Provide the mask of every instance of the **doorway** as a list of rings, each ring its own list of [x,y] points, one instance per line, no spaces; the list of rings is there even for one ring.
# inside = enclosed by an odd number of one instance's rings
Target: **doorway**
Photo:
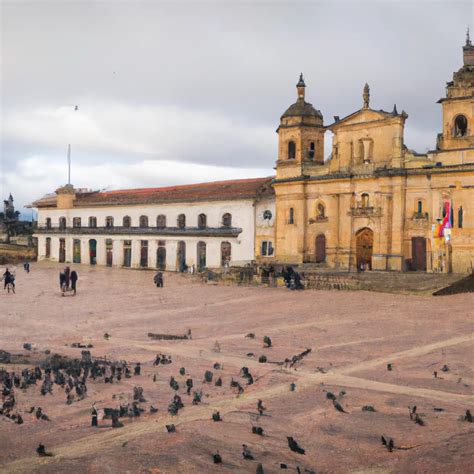
[[[157,268],[162,271],[166,270],[166,248],[163,246],[159,246],[157,250]]]
[[[90,263],[91,265],[95,265],[97,262],[97,241],[94,239],[90,239],[89,242],[89,247]]]
[[[74,239],[73,244],[73,263],[81,263],[81,241],[78,239]]]
[[[201,272],[206,268],[206,243],[202,241],[201,241],[197,243],[197,253],[198,267],[198,271]]]
[[[186,267],[186,245],[184,241],[180,241],[178,242],[177,251],[177,268],[179,272],[185,272],[187,268]]]
[[[106,265],[111,267],[113,264],[113,243],[112,239],[107,239],[106,242]]]
[[[371,270],[372,268],[373,239],[373,231],[368,228],[363,228],[357,232],[356,237],[356,262],[358,271]]]
[[[426,271],[427,267],[426,262],[426,239],[423,237],[412,237],[412,269],[415,271]]]
[[[231,257],[231,244],[228,242],[222,242],[221,245],[221,266],[226,267],[230,265]]]
[[[319,234],[316,238],[315,248],[316,250],[316,257],[315,259],[316,263],[324,263],[326,260],[326,238],[324,234]]]
[[[64,263],[66,259],[65,239],[64,238],[60,238],[59,241],[59,261],[60,263]]]

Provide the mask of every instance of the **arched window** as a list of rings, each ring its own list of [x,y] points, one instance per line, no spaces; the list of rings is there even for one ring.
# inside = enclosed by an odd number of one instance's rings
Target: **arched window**
[[[363,193],[361,196],[361,206],[362,208],[366,208],[369,207],[369,194],[367,193]]]
[[[232,225],[232,216],[230,213],[226,213],[223,215],[222,222],[223,227],[231,227]]]
[[[130,216],[125,216],[123,219],[123,227],[131,227],[131,220]]]
[[[89,227],[92,228],[96,228],[97,226],[97,218],[95,217],[89,217]]]
[[[294,209],[292,208],[289,209],[288,224],[294,224]]]
[[[60,217],[59,220],[59,228],[64,230],[65,228],[66,230],[66,218],[64,217]]]
[[[463,137],[467,135],[468,127],[468,123],[467,118],[463,115],[458,115],[455,120],[454,127],[454,136],[457,137]]]
[[[164,215],[158,215],[157,218],[157,228],[161,229],[166,228],[166,216]]]
[[[422,215],[423,211],[423,202],[420,200],[418,200],[417,203],[417,213],[418,215]]]
[[[288,159],[295,159],[296,153],[296,145],[294,141],[289,141],[288,144]]]
[[[186,227],[186,218],[185,214],[179,214],[177,220],[177,224],[178,228],[182,229]]]
[[[198,215],[198,227],[199,229],[203,229],[207,227],[207,218],[206,214],[202,214],[204,213]]]
[[[107,216],[105,220],[105,224],[106,228],[110,228],[114,227],[114,218],[111,216]]]
[[[314,160],[315,148],[315,143],[310,141],[309,148],[308,156],[310,160]]]
[[[148,227],[148,217],[143,215],[139,217],[139,225],[141,228],[145,228]]]
[[[73,228],[80,228],[81,226],[81,219],[80,217],[76,217],[74,218],[73,219]]]
[[[51,229],[52,225],[51,224],[51,218],[46,218],[46,227],[47,229]]]
[[[463,209],[461,205],[458,210],[458,228],[463,228]]]

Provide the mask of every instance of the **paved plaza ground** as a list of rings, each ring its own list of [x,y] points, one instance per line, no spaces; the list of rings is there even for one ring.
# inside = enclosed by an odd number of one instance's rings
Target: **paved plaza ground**
[[[397,295],[362,291],[312,291],[294,292],[281,288],[215,286],[186,275],[165,274],[165,288],[159,289],[153,285],[153,272],[78,266],[78,295],[63,298],[59,290],[59,264],[33,264],[30,275],[17,268],[17,294],[0,293],[0,349],[33,357],[47,351],[80,359],[82,349],[70,348],[71,342],[92,343],[92,356],[142,363],[142,374],[117,383],[89,382],[87,398],[67,406],[65,392],[55,384],[52,395],[41,396],[38,385],[16,391],[19,410],[25,421],[21,426],[0,415],[0,472],[142,473],[183,472],[255,472],[260,462],[265,473],[307,471],[326,473],[362,472],[367,473],[465,473],[471,471],[474,452],[474,424],[459,420],[468,408],[474,413],[474,380],[473,365],[474,293],[442,297]],[[99,408],[114,407],[132,397],[133,386],[142,385],[147,402],[142,404],[146,411],[140,417],[121,419],[125,427],[113,429],[105,419],[97,430],[90,426],[90,408],[94,401]],[[170,375],[176,377],[185,406],[174,418],[166,410],[175,392],[169,386]],[[257,362],[262,354],[271,362],[282,361],[311,347],[312,352],[293,369],[270,363]],[[194,407],[185,392],[184,379],[192,376],[195,389],[203,388],[203,403]],[[184,334],[191,328],[192,340],[164,341],[150,340],[148,333]],[[31,406],[41,406],[52,421],[40,421],[25,411]],[[339,401],[347,413],[338,412],[326,396],[327,390],[337,394],[346,391]],[[153,367],[154,355],[159,352],[172,355],[173,364]],[[415,405],[425,423],[424,427],[411,422],[407,406]],[[286,437],[291,435],[307,452],[303,456],[289,450]],[[222,387],[203,382],[206,369],[223,379]],[[381,434],[394,438],[396,449],[390,454],[380,443]],[[34,451],[41,441],[55,457],[39,459]],[[255,379],[249,387],[238,371],[246,365]],[[256,460],[243,460],[242,443],[249,447]],[[246,388],[242,395],[229,385],[232,377]],[[261,398],[267,409],[264,416],[257,416],[256,403]],[[212,463],[212,455],[218,451],[224,462],[217,466]],[[264,428],[264,437],[251,433],[252,425]],[[210,415],[218,409],[224,421],[213,422]],[[263,336],[272,338],[272,348],[263,348]],[[176,433],[166,433],[165,424],[175,423]],[[374,405],[376,412],[362,411],[364,405]],[[32,343],[33,351],[24,351],[23,343]],[[160,409],[156,414],[148,413],[150,404]],[[187,376],[179,375],[179,367],[185,367]],[[212,367],[217,361],[223,367],[217,371]],[[280,463],[285,463],[289,469],[281,472]],[[0,368],[13,369],[12,365],[0,364]],[[221,351],[213,350],[217,340]],[[254,332],[254,340],[244,336]],[[450,371],[440,371],[445,363]]]

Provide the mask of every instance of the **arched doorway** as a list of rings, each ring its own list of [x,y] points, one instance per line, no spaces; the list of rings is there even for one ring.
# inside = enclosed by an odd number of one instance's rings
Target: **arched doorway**
[[[182,272],[186,271],[186,245],[184,241],[180,241],[178,242],[177,251],[177,271]]]
[[[89,242],[89,247],[90,263],[91,265],[95,265],[97,262],[97,241],[94,239],[90,239]]]
[[[166,248],[163,246],[159,246],[157,250],[157,268],[162,271],[166,270]]]
[[[226,267],[230,265],[231,257],[231,244],[228,242],[222,242],[221,245],[221,266]]]
[[[201,241],[197,243],[197,255],[198,271],[201,272],[206,268],[206,243],[202,241]]]
[[[113,243],[112,239],[107,239],[106,242],[106,265],[108,266],[112,266],[113,262]]]
[[[74,239],[73,242],[73,263],[81,263],[81,241],[78,239]]]
[[[50,258],[51,254],[51,238],[47,237],[46,240],[45,258]]]
[[[324,234],[319,234],[316,238],[315,248],[316,250],[316,257],[315,259],[316,263],[322,263],[326,261],[326,238]]]
[[[373,240],[373,231],[368,228],[363,228],[357,232],[356,237],[356,262],[358,271],[363,270],[371,270],[372,266]]]

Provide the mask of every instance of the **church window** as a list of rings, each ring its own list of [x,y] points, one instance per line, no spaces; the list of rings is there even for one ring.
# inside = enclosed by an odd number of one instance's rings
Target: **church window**
[[[296,145],[294,141],[289,141],[288,144],[288,159],[295,159],[296,155]]]
[[[291,208],[289,210],[289,216],[288,223],[290,224],[294,224],[294,210],[295,209]]]
[[[106,228],[112,228],[114,225],[114,218],[111,216],[107,216],[105,220]]]
[[[92,228],[96,228],[97,226],[97,219],[98,218],[90,216],[92,217],[89,217],[89,227]]]
[[[125,216],[123,219],[123,227],[131,227],[131,220],[130,216]]]
[[[223,215],[222,222],[223,227],[231,227],[232,225],[232,216],[230,213],[226,213]]]
[[[362,208],[366,208],[369,207],[369,194],[367,193],[363,193],[361,197],[361,206]]]
[[[64,217],[60,217],[59,220],[59,228],[62,229],[66,229],[66,218]]]
[[[458,115],[455,120],[454,129],[454,136],[457,137],[463,137],[467,135],[468,127],[468,123],[467,118],[463,115]]]
[[[139,219],[139,225],[141,228],[145,228],[148,227],[148,218],[149,217],[141,215]]]
[[[161,229],[166,228],[166,216],[164,215],[158,215],[157,220],[157,228]]]
[[[458,228],[463,228],[463,209],[461,205],[458,210]]]
[[[51,224],[51,218],[46,218],[46,227],[47,229],[51,229],[52,225]]]
[[[309,147],[309,153],[308,155],[310,160],[314,160],[315,150],[315,144],[314,142],[310,142]]]
[[[202,214],[204,213],[198,215],[198,227],[199,229],[203,229],[207,227],[207,218],[206,214]]]
[[[177,224],[178,228],[182,229],[186,227],[186,218],[185,214],[180,214],[177,219]]]

